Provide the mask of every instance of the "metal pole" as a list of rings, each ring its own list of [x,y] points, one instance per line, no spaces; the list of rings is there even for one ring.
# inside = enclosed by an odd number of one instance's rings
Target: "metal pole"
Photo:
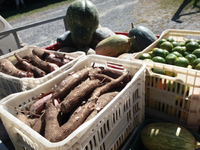
[[[22,27],[15,28],[8,30],[0,32],[0,36],[3,35],[12,33],[16,33],[18,31],[26,29],[40,25],[51,22],[56,21],[62,19],[66,18],[64,17],[66,16],[62,16],[58,17],[50,19],[45,20],[30,24],[25,26],[20,26]],[[65,24],[65,28],[68,28],[66,26]]]
[[[66,19],[66,17],[64,18],[63,19],[65,27],[66,32],[68,29]]]
[[[21,48],[21,45],[19,41],[19,38],[16,32],[13,32],[14,37],[18,48]]]

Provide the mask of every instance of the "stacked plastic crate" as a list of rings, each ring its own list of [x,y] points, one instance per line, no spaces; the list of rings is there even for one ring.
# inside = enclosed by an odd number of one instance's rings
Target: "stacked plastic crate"
[[[136,132],[140,124],[144,121],[145,115],[144,105],[145,87],[145,64],[138,62],[127,61],[109,57],[96,55],[89,55],[91,56],[86,56],[80,59],[73,67],[51,79],[40,86],[30,90],[11,95],[3,99],[2,102],[3,105],[0,106],[1,118],[16,149],[21,149],[25,148],[30,149],[59,149],[57,150],[66,149],[77,149],[81,150],[98,149],[108,149],[117,150],[122,144],[125,140],[132,132]],[[72,72],[82,69],[86,66],[93,66],[95,61],[95,66],[102,66],[117,72],[123,72],[127,70],[132,78],[131,80],[115,98],[102,109],[94,118],[83,124],[65,139],[59,142],[54,143],[50,142],[42,136],[26,125],[20,121],[15,117],[17,113],[13,108],[21,110],[27,110],[34,100],[34,98],[40,95],[41,91],[45,93],[50,91],[54,89],[62,80]],[[107,64],[116,64],[120,65],[120,69],[112,68]]]
[[[179,124],[187,128],[191,131],[198,132],[199,127],[200,123],[200,116],[199,112],[200,108],[200,71],[192,69],[165,64],[139,60],[139,56],[143,53],[147,53],[157,46],[159,39],[165,39],[166,38],[171,37],[177,42],[184,42],[188,39],[198,39],[200,35],[200,31],[180,30],[169,29],[169,30],[164,31],[158,40],[152,44],[144,50],[134,55],[131,59],[132,60],[138,61],[146,64],[147,71],[145,88],[146,90],[145,102],[146,108],[145,106],[146,115],[156,118],[161,118],[171,122]],[[152,72],[152,68],[160,69],[163,70],[175,73],[177,77],[173,77],[159,74]]]
[[[0,98],[2,98],[10,94],[28,90],[32,89],[38,86],[59,74],[73,66],[78,60],[84,56],[85,56],[85,53],[80,51],[79,52],[69,53],[59,52],[55,51],[51,51],[51,53],[53,53],[61,57],[65,56],[66,58],[68,57],[72,59],[70,62],[62,66],[58,69],[48,74],[43,77],[37,78],[22,78],[16,77],[0,72],[0,89],[1,91]],[[37,46],[25,46],[25,47],[4,55],[0,57],[0,61],[1,60],[5,58],[8,59],[14,64],[18,63],[17,62],[17,60],[15,56],[14,57],[14,53],[16,53],[21,57],[23,57],[32,53],[32,50]],[[47,51],[49,50],[44,50]]]

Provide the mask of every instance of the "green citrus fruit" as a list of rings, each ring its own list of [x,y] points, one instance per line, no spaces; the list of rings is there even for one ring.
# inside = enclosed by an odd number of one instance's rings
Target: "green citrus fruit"
[[[166,53],[163,49],[159,48],[155,49],[154,49],[152,53],[152,57],[159,56],[165,58],[166,57]]]
[[[151,50],[154,51],[156,49],[158,49],[158,47],[155,47]]]
[[[183,55],[184,56],[185,56],[192,53],[193,52],[187,51],[185,51]]]
[[[160,46],[162,43],[166,41],[166,39],[160,39],[157,44],[157,47],[160,48]]]
[[[171,71],[165,71],[165,75],[173,77],[175,77],[175,73]]]
[[[179,46],[185,46],[185,42],[179,42]]]
[[[169,51],[164,49],[164,51],[166,55],[166,57],[169,53]]]
[[[200,58],[198,58],[194,60],[193,63],[193,68],[197,68],[196,67],[200,62]]]
[[[152,53],[153,51],[152,50],[148,52],[148,55],[149,53],[152,58]]]
[[[198,58],[193,54],[189,54],[184,57],[188,59],[190,65],[192,65],[194,60]]]
[[[169,37],[165,39],[170,42],[174,42],[175,41],[172,37]]]
[[[177,46],[173,48],[172,51],[172,52],[176,51],[183,55],[185,51],[185,49],[181,46]]]
[[[152,68],[152,72],[160,74],[165,75],[165,71],[161,69]]]
[[[139,59],[143,60],[146,59],[151,59],[151,55],[148,53],[142,53],[139,57]]]
[[[151,60],[151,59],[144,59],[144,61],[154,62]]]
[[[160,45],[161,50],[162,49],[165,49],[169,51],[170,53],[172,51],[173,47],[172,43],[168,41],[164,42]]]
[[[196,42],[196,40],[194,39],[189,39],[185,41],[185,45],[189,43],[190,42]]]
[[[185,57],[177,57],[174,62],[174,65],[183,67],[187,67],[189,64],[188,58],[187,60]]]
[[[181,46],[183,50],[184,49],[185,52],[186,50],[186,46]]]
[[[161,63],[165,63],[165,59],[164,58],[159,56],[156,56],[152,58],[152,61]]]
[[[192,53],[192,54],[196,55],[197,58],[200,58],[200,47],[199,49],[195,49]]]
[[[173,54],[177,56],[178,57],[182,57],[182,54],[178,53],[180,52],[174,51],[170,54]]]
[[[198,63],[195,68],[196,70],[200,70],[200,63]]]
[[[172,42],[171,42],[173,46],[173,47],[180,46],[178,42],[174,41]]]
[[[188,65],[187,68],[192,69],[193,68],[192,65]]]
[[[165,59],[166,63],[169,64],[173,65],[175,60],[177,57],[176,55],[171,53],[172,54],[167,55]]]
[[[193,52],[194,50],[200,48],[200,46],[197,42],[193,41],[192,41],[186,44],[186,50],[189,51]]]

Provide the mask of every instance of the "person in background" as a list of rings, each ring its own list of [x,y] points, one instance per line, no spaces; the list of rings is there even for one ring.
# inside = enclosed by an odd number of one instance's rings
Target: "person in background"
[[[19,1],[21,2],[25,9],[26,7],[23,0],[19,0],[15,0],[16,2],[17,9],[19,9]]]

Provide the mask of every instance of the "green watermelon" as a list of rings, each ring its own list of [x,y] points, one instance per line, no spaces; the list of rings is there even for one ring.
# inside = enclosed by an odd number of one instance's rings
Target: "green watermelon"
[[[151,123],[144,127],[141,133],[141,138],[142,142],[147,149],[150,150],[194,150],[198,148],[197,143],[193,135],[185,128],[179,125],[171,123],[162,122],[160,123]]]
[[[91,41],[92,41],[93,35],[96,29],[98,28],[99,24],[99,15],[98,11],[96,7],[91,1],[87,0],[74,0],[70,5],[67,10],[66,17],[66,23],[71,33],[71,38],[74,44],[79,48],[81,48],[88,47]]]
[[[131,46],[129,53],[133,53],[142,51],[151,44],[157,40],[157,38],[153,32],[149,29],[146,27],[142,26],[138,26],[134,27],[133,23],[132,25],[132,29],[129,32],[128,37],[134,37],[136,38],[132,41]]]

